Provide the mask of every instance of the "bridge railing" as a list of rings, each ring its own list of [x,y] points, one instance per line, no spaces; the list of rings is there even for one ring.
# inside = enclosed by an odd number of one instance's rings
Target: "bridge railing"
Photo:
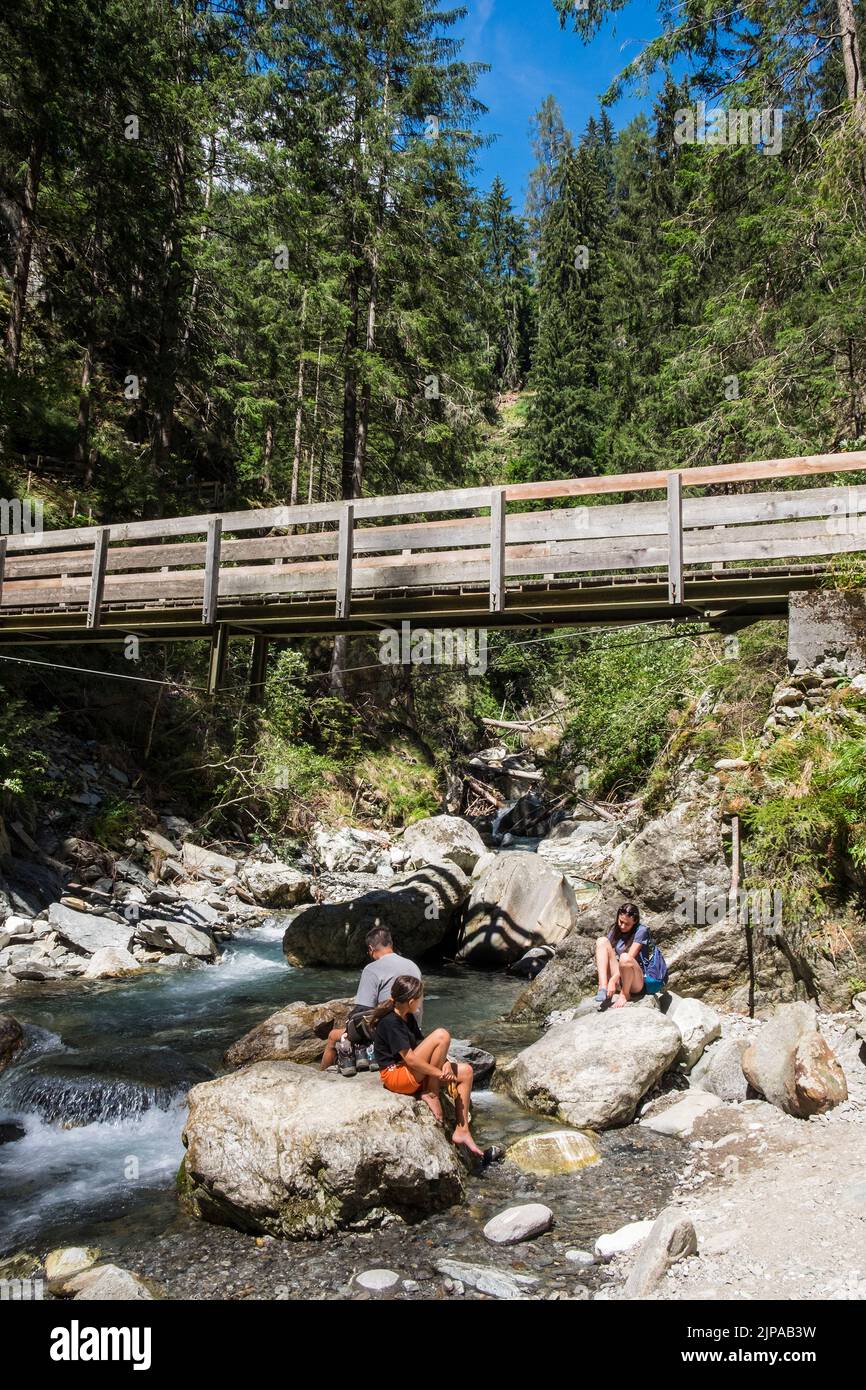
[[[693,496],[692,491],[840,474],[866,468],[865,451],[694,469],[451,490],[58,530],[0,538],[0,596],[2,611],[87,611],[87,627],[97,628],[106,608],[159,608],[168,605],[199,609],[203,626],[213,625],[222,609],[256,599],[331,598],[337,618],[348,618],[354,595],[455,586],[483,586],[492,612],[507,606],[507,583],[653,571],[667,578],[669,602],[681,603],[687,574],[735,565],[827,559],[831,555],[866,549],[866,488],[842,485]],[[662,492],[662,499],[589,504],[595,497]],[[525,503],[556,502],[549,510],[525,510]]]

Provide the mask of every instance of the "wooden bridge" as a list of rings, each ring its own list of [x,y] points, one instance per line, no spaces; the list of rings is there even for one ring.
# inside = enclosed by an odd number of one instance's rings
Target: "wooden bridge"
[[[690,469],[442,491],[19,534],[0,537],[0,646],[67,643],[212,639],[211,685],[217,685],[230,637],[254,637],[262,664],[268,639],[302,634],[376,631],[405,621],[426,627],[595,625],[671,618],[737,626],[761,616],[785,612],[790,591],[819,585],[832,556],[866,549],[866,488],[838,481],[838,476],[866,469],[866,451]],[[783,480],[795,480],[789,491],[773,487]],[[837,474],[831,487],[813,482]]]

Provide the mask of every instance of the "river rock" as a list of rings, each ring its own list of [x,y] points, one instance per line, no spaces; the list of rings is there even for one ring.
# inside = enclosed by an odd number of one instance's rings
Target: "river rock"
[[[641,1117],[639,1125],[660,1134],[682,1138],[688,1137],[698,1119],[712,1109],[722,1106],[723,1102],[716,1096],[706,1091],[691,1090],[683,1094],[681,1099],[670,1105]]]
[[[676,1061],[684,1070],[689,1071],[699,1059],[708,1044],[721,1037],[721,1019],[715,1011],[698,999],[684,997],[667,991],[660,1000],[660,1008],[667,1018],[674,1022],[681,1034],[682,1044]]]
[[[669,1268],[680,1260],[697,1253],[697,1238],[693,1222],[676,1209],[667,1209],[661,1213],[653,1224],[640,1250],[624,1287],[623,1296],[632,1299],[642,1299],[654,1290]]]
[[[187,1149],[179,1185],[185,1202],[198,1217],[252,1232],[297,1238],[316,1237],[342,1227],[371,1228],[394,1216],[412,1220],[447,1208],[463,1199],[463,1171],[451,1144],[425,1104],[386,1091],[376,1074],[361,1074],[348,1085],[342,1077],[286,1062],[261,1062],[191,1089],[184,1141]]]
[[[154,1286],[134,1273],[111,1263],[87,1269],[65,1283],[65,1292],[72,1295],[74,1300],[113,1301],[152,1301],[160,1295],[154,1290]]]
[[[506,1085],[518,1103],[531,1110],[554,1116],[578,1128],[603,1129],[632,1122],[639,1101],[672,1064],[682,1044],[677,1026],[654,1009],[629,1005],[600,1014],[590,1015],[551,1027],[543,1036],[502,1069]]]
[[[49,908],[49,923],[59,938],[79,952],[91,955],[103,948],[112,948],[129,953],[134,933],[134,925],[128,922],[116,922],[108,917],[80,912],[58,903],[52,903]]]
[[[844,1072],[838,1060],[821,1034],[816,1031],[805,1034],[799,1041],[794,1058],[794,1083],[798,1109],[796,1113],[803,1117],[824,1112],[848,1099],[847,1085]]]
[[[453,913],[465,900],[469,892],[469,880],[457,866],[440,864],[427,866],[397,880],[387,888],[375,889],[345,902],[314,905],[304,909],[288,924],[283,940],[283,951],[291,965],[326,965],[348,968],[364,966],[367,959],[365,936],[373,927],[384,926],[392,932],[397,950],[413,959],[425,955],[442,941]]]
[[[160,950],[187,955],[195,959],[214,961],[218,955],[217,948],[209,935],[186,922],[152,918],[143,920],[136,927],[136,938],[146,945],[155,947]]]
[[[578,888],[587,881],[598,882],[610,863],[617,838],[621,832],[617,823],[605,820],[579,819],[560,821],[538,845],[537,854],[540,859],[561,872]]]
[[[92,1267],[100,1257],[99,1248],[73,1247],[66,1247],[53,1250],[45,1258],[45,1273],[49,1291],[55,1294],[62,1292],[67,1282],[75,1276]]]
[[[527,1291],[539,1282],[536,1277],[514,1273],[506,1270],[446,1259],[435,1262],[437,1271],[445,1276],[493,1297],[515,1301],[525,1300],[529,1296]]]
[[[519,1139],[508,1148],[506,1156],[508,1162],[516,1164],[522,1171],[539,1176],[558,1176],[574,1172],[600,1161],[600,1154],[588,1136],[577,1130],[562,1129],[539,1134],[530,1134]]]
[[[206,849],[187,840],[182,845],[182,861],[188,873],[220,882],[237,874],[238,864],[236,860],[222,854]]]
[[[0,1014],[0,1073],[6,1068],[24,1044],[24,1033],[21,1024],[10,1015]]]
[[[483,1228],[484,1237],[495,1244],[512,1245],[531,1239],[549,1230],[553,1224],[553,1213],[549,1207],[540,1203],[529,1203],[508,1208],[490,1219]]]
[[[541,1023],[553,1013],[574,1008],[593,995],[597,986],[597,973],[595,961],[596,938],[608,932],[621,899],[610,899],[600,895],[579,914],[576,929],[556,947],[554,958],[518,998],[508,1016],[515,1021],[529,1021]]]
[[[345,827],[337,831],[330,830],[317,823],[312,830],[310,839],[311,847],[318,861],[332,872],[377,872],[390,845],[390,836],[384,832]]]
[[[378,1268],[364,1271],[355,1277],[355,1283],[367,1291],[377,1293],[384,1293],[394,1290],[400,1282],[400,1275],[392,1270]]]
[[[319,1061],[324,1051],[325,1041],[315,1030],[332,1019],[334,1027],[343,1025],[353,1004],[352,999],[340,999],[314,1005],[301,1002],[293,1003],[273,1014],[229,1047],[222,1059],[227,1067],[235,1068],[266,1060],[312,1063]]]
[[[655,1221],[643,1220],[627,1224],[613,1232],[604,1234],[598,1238],[593,1249],[599,1259],[607,1261],[618,1255],[628,1253],[635,1249],[645,1241],[653,1227]]]
[[[496,1067],[496,1057],[486,1050],[467,1041],[452,1039],[449,1047],[448,1056],[449,1060],[456,1062],[465,1062],[473,1067],[473,1089],[483,1089],[489,1081]]]
[[[835,1056],[817,1032],[815,1006],[802,1002],[781,1005],[764,1026],[743,1055],[742,1067],[749,1084],[769,1102],[795,1116],[804,1117],[829,1108],[847,1095],[847,1088],[843,1096],[844,1076]]]
[[[574,890],[562,874],[546,865],[533,854],[510,850],[497,855],[493,864],[473,888],[456,957],[475,965],[507,964],[517,960],[531,947],[543,945],[556,946],[574,930],[579,916]]]
[[[91,957],[83,973],[85,978],[91,979],[114,978],[141,970],[141,964],[131,952],[120,948],[104,947],[96,951]]]
[[[533,947],[507,968],[510,975],[529,980],[535,979],[555,955],[554,948],[549,946]]]
[[[748,1083],[742,1069],[742,1058],[749,1045],[746,1039],[723,1039],[708,1047],[688,1076],[690,1087],[709,1092],[727,1102],[743,1102],[748,1096]]]
[[[270,907],[290,908],[302,903],[311,901],[312,896],[310,879],[292,867],[281,862],[269,863],[248,860],[241,872],[241,879],[258,903]]]
[[[401,842],[408,866],[421,867],[426,864],[445,861],[455,863],[464,873],[471,875],[478,861],[487,851],[476,829],[461,817],[449,815],[439,815],[415,822],[406,829]]]
[[[695,903],[699,884],[708,903],[725,900],[730,884],[730,870],[726,862],[721,834],[721,814],[718,799],[710,795],[698,795],[679,802],[662,815],[650,821],[636,834],[616,849],[605,879],[605,887],[615,884],[623,898],[637,901],[645,913],[657,919],[655,923],[663,940],[695,923],[689,917],[689,903]]]

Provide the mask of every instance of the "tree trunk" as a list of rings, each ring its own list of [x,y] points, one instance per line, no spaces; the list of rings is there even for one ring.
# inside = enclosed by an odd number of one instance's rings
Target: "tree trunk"
[[[307,288],[303,290],[301,317],[296,399],[296,407],[292,472],[290,496],[290,505],[294,506],[298,504],[304,395],[304,368],[305,334],[307,299]]]
[[[274,449],[275,435],[275,426],[273,416],[269,415],[266,422],[262,465],[262,481],[264,489],[269,493],[271,489],[271,476],[270,472]]]
[[[43,127],[33,134],[25,179],[12,281],[10,309],[4,345],[6,365],[11,373],[16,374],[19,366],[26,301],[31,262],[36,208],[47,136]]]
[[[864,105],[864,88],[860,48],[853,3],[853,0],[837,0],[837,8],[840,24],[843,60],[848,98],[854,107],[859,127],[863,129],[866,124],[866,105]]]
[[[93,365],[93,350],[92,343],[88,341],[84,351],[80,384],[77,424],[77,434],[75,454],[75,462],[86,486],[92,482],[92,469],[89,458],[89,442],[91,411],[90,391]]]
[[[180,319],[180,302],[182,282],[182,232],[181,223],[184,206],[186,174],[186,152],[181,140],[173,143],[170,187],[172,207],[170,224],[163,242],[163,294],[157,366],[158,387],[154,425],[154,457],[158,476],[168,468],[172,446],[177,376],[177,355]]]

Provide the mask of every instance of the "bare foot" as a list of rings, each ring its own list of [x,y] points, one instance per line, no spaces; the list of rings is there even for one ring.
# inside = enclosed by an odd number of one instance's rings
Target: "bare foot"
[[[452,1135],[452,1142],[459,1145],[465,1145],[475,1156],[482,1156],[482,1152],[475,1143],[467,1127],[458,1127],[454,1131]]]
[[[621,993],[613,1002],[611,1007],[615,1009],[624,1007],[629,1002]]]
[[[440,1101],[428,1094],[423,1094],[421,1098],[428,1106],[433,1114],[437,1122],[441,1124],[445,1121]]]

